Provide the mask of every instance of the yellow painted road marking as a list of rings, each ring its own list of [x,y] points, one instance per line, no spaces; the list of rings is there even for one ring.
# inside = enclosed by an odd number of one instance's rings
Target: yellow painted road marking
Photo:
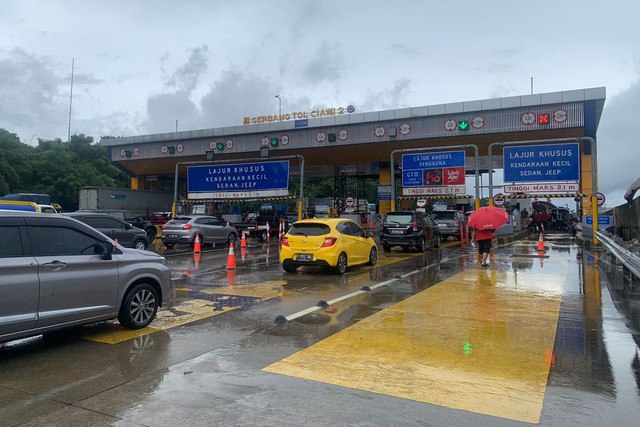
[[[152,322],[152,326],[136,330],[130,330],[124,329],[119,323],[114,322],[112,328],[105,330],[103,329],[99,332],[89,334],[82,337],[84,339],[110,344],[115,344],[135,338],[139,336],[146,335],[162,330],[166,330],[178,326],[221,314],[238,308],[240,307],[229,307],[225,306],[215,311],[211,301],[196,299],[190,299],[168,309],[163,309],[158,311],[156,319]]]
[[[549,370],[549,356],[553,348],[565,275],[548,275],[518,272],[516,289],[514,274],[475,268],[460,273],[432,287],[374,315],[310,347],[267,367],[264,371],[312,380],[464,410],[533,423],[539,422]]]
[[[252,297],[262,300],[268,300],[274,298],[283,296],[283,287],[287,282],[283,280],[281,281],[267,281],[249,285],[250,284],[236,284],[233,286],[218,288],[212,288],[200,291],[201,293],[210,294],[217,294]]]

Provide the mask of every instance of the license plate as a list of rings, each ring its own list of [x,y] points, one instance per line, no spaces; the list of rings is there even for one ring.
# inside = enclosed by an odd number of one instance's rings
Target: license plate
[[[313,256],[310,254],[297,254],[297,258],[296,256],[297,261],[305,261],[309,262],[313,260]]]
[[[169,234],[168,233],[167,238],[172,239],[178,238],[179,237],[175,234]]]
[[[400,229],[390,229],[391,234],[403,234],[404,232],[404,230]]]
[[[443,223],[437,225],[440,227],[447,227],[447,224],[441,224]]]

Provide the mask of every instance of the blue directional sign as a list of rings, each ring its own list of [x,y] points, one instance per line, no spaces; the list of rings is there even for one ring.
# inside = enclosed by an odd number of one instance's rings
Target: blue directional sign
[[[402,187],[421,187],[431,185],[443,186],[446,185],[464,185],[465,151],[451,151],[449,152],[442,152],[411,154],[403,154],[402,159]]]
[[[504,182],[520,183],[528,182],[580,181],[580,152],[578,143],[569,143],[567,144],[553,144],[504,147]]]
[[[288,193],[289,161],[274,161],[268,162],[241,164],[226,164],[202,166],[189,166],[187,173],[187,192],[191,195],[199,193],[206,193],[210,198],[224,197],[228,194],[234,194],[234,197],[248,197],[282,195]]]
[[[608,225],[606,226],[612,225],[612,216],[608,215],[601,215],[599,216],[598,217],[598,224],[601,225]],[[591,215],[587,215],[586,217],[585,215],[585,224],[590,225],[594,224],[593,223],[593,218]]]

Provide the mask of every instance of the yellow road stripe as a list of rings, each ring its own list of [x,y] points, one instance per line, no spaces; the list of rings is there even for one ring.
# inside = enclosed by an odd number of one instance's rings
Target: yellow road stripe
[[[156,319],[153,321],[152,326],[136,330],[129,330],[125,329],[116,322],[113,323],[110,329],[101,328],[101,332],[91,333],[82,337],[83,339],[110,344],[115,344],[135,338],[139,336],[147,335],[162,330],[166,330],[178,326],[221,314],[238,308],[240,307],[221,307],[221,309],[214,310],[212,301],[197,299],[193,299],[184,301],[177,305],[168,309],[162,309],[158,311]]]
[[[370,317],[310,347],[267,367],[264,371],[312,380],[459,409],[528,422],[538,422],[542,408],[559,313],[565,275],[544,275],[531,272],[507,273],[475,268],[460,273],[432,287]]]

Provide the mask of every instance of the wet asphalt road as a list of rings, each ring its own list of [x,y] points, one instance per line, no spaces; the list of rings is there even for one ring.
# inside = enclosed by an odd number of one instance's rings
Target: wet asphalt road
[[[640,419],[640,304],[621,270],[599,255],[584,251],[566,236],[549,236],[546,255],[537,257],[534,240],[518,242],[497,249],[493,267],[485,271],[476,265],[473,251],[453,244],[421,254],[397,251],[382,255],[377,267],[353,267],[343,276],[328,275],[317,269],[288,275],[279,268],[277,246],[256,244],[236,253],[237,269],[232,275],[226,271],[227,249],[206,250],[198,259],[189,254],[165,252],[175,278],[172,299],[149,330],[126,336],[115,322],[103,322],[52,336],[31,338],[0,345],[0,426],[9,425],[330,425],[521,425],[538,422],[543,425],[636,425]],[[469,331],[462,354],[449,352],[450,338],[461,330]],[[347,295],[353,296],[298,318],[296,313]],[[423,317],[434,321],[427,332],[416,328]],[[354,341],[385,332],[363,348]],[[278,327],[274,321],[278,315],[291,317],[288,323]],[[536,342],[537,337],[550,336],[548,345]],[[385,366],[404,374],[397,379]],[[343,337],[340,345],[330,344],[335,337]],[[490,397],[484,403],[478,394]]]

